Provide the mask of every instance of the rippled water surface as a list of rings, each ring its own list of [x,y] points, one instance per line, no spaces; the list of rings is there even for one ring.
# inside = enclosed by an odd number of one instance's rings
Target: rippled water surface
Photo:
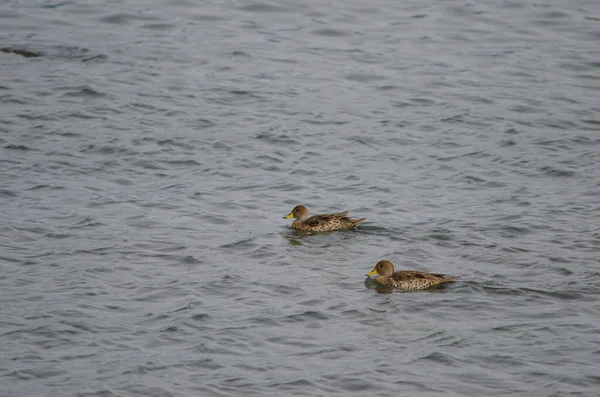
[[[330,1],[23,1],[0,2],[0,395],[5,396],[218,396],[597,396],[600,392],[600,302],[600,4],[597,0],[449,1],[418,0]],[[366,287],[365,274],[384,257],[400,268],[458,275],[457,282],[438,290],[407,294]],[[369,218],[358,230],[318,235],[298,235],[283,218],[296,204],[305,204],[313,214],[349,210],[353,216]]]

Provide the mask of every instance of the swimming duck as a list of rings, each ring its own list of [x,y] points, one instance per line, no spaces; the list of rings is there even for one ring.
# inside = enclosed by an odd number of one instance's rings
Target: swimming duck
[[[443,274],[435,274],[414,270],[394,271],[394,267],[392,263],[386,260],[383,260],[378,262],[373,270],[366,275],[370,277],[375,276],[375,279],[378,283],[403,290],[412,291],[426,289],[443,283],[452,282],[456,277],[448,277]]]
[[[285,219],[296,218],[292,224],[292,228],[303,231],[322,232],[337,230],[350,229],[357,227],[355,226],[367,219],[365,218],[356,220],[348,217],[348,211],[332,214],[327,214],[315,215],[310,217],[307,208],[301,204],[293,208],[291,213],[284,217]]]

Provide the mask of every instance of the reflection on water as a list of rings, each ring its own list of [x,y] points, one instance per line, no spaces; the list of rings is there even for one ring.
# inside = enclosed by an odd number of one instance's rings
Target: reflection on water
[[[394,289],[390,286],[379,283],[372,278],[367,276],[365,280],[365,286],[370,289],[375,289],[377,293],[382,294],[390,294],[394,292]]]

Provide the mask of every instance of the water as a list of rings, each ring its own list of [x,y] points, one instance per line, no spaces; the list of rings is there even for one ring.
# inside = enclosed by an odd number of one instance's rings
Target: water
[[[599,303],[600,205],[600,4],[596,0],[564,1],[311,1],[233,2],[152,1],[7,1],[0,4],[0,205],[3,221],[0,225],[0,396],[399,396],[597,396],[600,391]],[[444,289],[417,293],[387,293],[366,287],[364,274],[385,257],[401,269],[416,269],[458,276],[460,280]],[[297,204],[305,204],[313,214],[349,210],[354,217],[369,217],[358,231],[302,236],[289,229],[290,221],[282,219]]]

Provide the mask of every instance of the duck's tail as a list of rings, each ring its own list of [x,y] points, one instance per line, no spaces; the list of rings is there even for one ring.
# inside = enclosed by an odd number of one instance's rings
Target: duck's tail
[[[366,220],[368,218],[364,217],[366,218],[356,219],[358,220],[352,220],[353,224],[353,226],[355,226],[362,222]]]
[[[438,274],[435,276],[438,276],[439,280],[440,283],[444,283],[456,281],[457,277],[450,277],[443,274]]]

